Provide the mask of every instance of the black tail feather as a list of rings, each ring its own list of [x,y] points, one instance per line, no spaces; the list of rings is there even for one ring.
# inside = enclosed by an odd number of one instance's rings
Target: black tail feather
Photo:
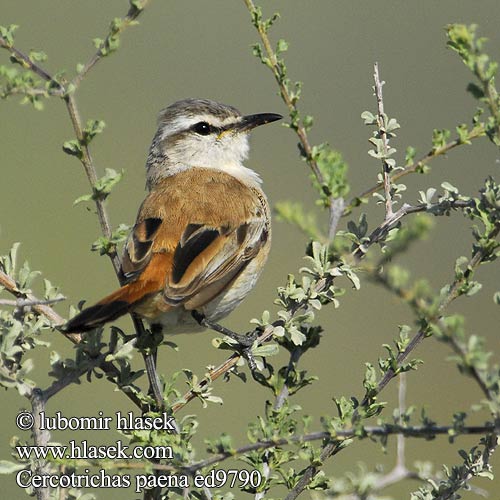
[[[96,304],[83,310],[64,325],[59,328],[63,333],[72,333],[89,331],[100,326],[105,323],[113,320],[125,314],[129,311],[130,305],[127,301],[116,300],[108,303]]]

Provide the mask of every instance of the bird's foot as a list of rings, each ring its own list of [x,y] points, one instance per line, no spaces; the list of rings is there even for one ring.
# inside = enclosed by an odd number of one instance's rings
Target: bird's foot
[[[192,316],[200,325],[227,336],[233,340],[238,344],[234,349],[238,352],[245,358],[252,373],[253,376],[257,369],[256,361],[251,351],[258,334],[257,332],[253,331],[246,334],[239,334],[215,322],[209,320],[201,313],[197,311],[192,311]]]

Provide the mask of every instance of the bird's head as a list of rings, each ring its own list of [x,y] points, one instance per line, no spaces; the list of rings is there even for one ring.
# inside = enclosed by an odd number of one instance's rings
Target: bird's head
[[[160,112],[158,123],[158,130],[153,141],[148,162],[148,183],[163,177],[191,168],[201,167],[222,170],[236,176],[253,176],[255,182],[259,180],[257,174],[243,166],[243,161],[247,158],[249,149],[248,134],[255,127],[281,119],[282,115],[271,113],[264,113],[244,116],[234,107],[205,99],[185,99],[172,104]]]

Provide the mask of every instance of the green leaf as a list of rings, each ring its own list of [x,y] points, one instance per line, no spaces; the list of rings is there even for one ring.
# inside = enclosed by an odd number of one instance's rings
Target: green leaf
[[[0,474],[11,474],[27,468],[27,464],[17,463],[12,462],[5,460],[0,460]]]
[[[288,50],[289,46],[287,41],[283,39],[279,39],[277,43],[276,50],[276,55],[278,55]]]
[[[99,255],[108,255],[116,250],[117,245],[123,242],[127,237],[130,230],[129,226],[125,224],[121,224],[113,231],[110,240],[103,236],[99,238],[92,244],[91,249],[93,251],[99,251]]]
[[[267,357],[277,355],[279,352],[279,346],[276,344],[264,344],[266,345],[261,345],[253,349],[252,350],[252,354],[255,356]]]
[[[104,176],[103,176],[96,181],[93,194],[86,194],[79,197],[73,204],[75,205],[82,202],[93,200],[104,200],[108,197],[112,190],[114,186],[120,182],[124,175],[124,171],[117,172],[113,169],[107,168],[106,167]]]
[[[83,131],[83,142],[86,146],[92,141],[95,136],[101,133],[105,127],[105,122],[101,120],[88,120],[85,127]]]
[[[277,220],[296,226],[311,239],[320,239],[320,233],[315,215],[313,213],[305,212],[302,204],[298,202],[286,201],[281,201],[276,203],[274,208],[277,215]]]
[[[65,153],[69,155],[75,156],[80,159],[82,158],[83,154],[81,146],[78,140],[77,139],[73,139],[68,141],[67,141],[63,144],[62,148]]]
[[[312,128],[314,121],[314,120],[313,116],[309,115],[305,115],[302,121],[303,123],[303,125],[306,131],[308,131]]]
[[[376,125],[377,123],[376,117],[369,111],[365,111],[361,114],[361,118],[364,120],[364,124],[367,125]]]
[[[91,194],[87,194],[79,197],[73,202],[73,206],[75,206],[80,203],[92,200],[93,198]]]
[[[129,341],[120,346],[116,351],[107,355],[105,361],[112,361],[122,359],[131,359],[136,348],[135,341]]]
[[[118,172],[110,168],[106,168],[104,176],[97,180],[95,187],[95,191],[99,194],[102,199],[106,198],[110,193],[113,187],[120,182],[124,175],[124,171]]]
[[[0,26],[0,35],[5,41],[7,45],[7,47],[11,47],[13,45],[14,41],[13,32],[20,26],[13,24],[8,25],[10,26],[4,27],[5,26]]]
[[[297,327],[293,326],[288,329],[288,332],[290,335],[291,340],[294,345],[301,345],[305,342],[306,338],[306,337]]]
[[[130,6],[136,10],[138,12],[144,10],[144,0],[129,0]]]
[[[458,188],[445,181],[446,182],[441,183],[441,187],[447,191],[451,193],[453,193],[458,194],[459,192]]]

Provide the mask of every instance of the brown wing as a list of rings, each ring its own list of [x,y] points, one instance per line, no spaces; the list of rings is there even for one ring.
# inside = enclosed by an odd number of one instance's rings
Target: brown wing
[[[163,293],[166,304],[176,305],[190,301],[190,308],[197,307],[207,302],[222,290],[246,265],[258,252],[269,236],[267,203],[261,190],[249,188],[230,175],[206,169],[192,169],[165,179],[152,190],[140,208],[137,221],[127,241],[122,262],[122,272],[129,282],[140,281],[143,274],[150,274],[150,270],[146,272],[155,254],[166,254],[171,257],[164,262],[172,263],[162,271],[165,276]]]

